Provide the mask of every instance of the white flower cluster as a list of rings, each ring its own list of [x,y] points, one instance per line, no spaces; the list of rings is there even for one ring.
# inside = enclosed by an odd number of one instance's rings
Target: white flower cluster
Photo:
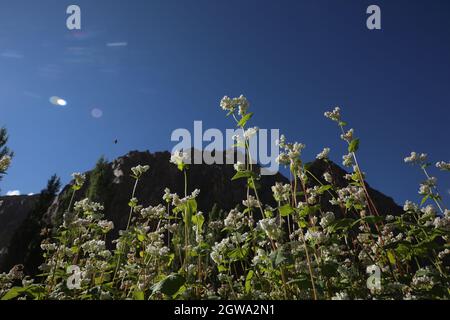
[[[330,173],[326,172],[323,175],[324,180],[329,183],[332,183],[333,181],[332,175]]]
[[[328,111],[324,113],[324,115],[325,117],[337,122],[339,122],[341,118],[341,116],[340,111],[341,111],[339,107],[335,107],[333,111]]]
[[[102,232],[106,233],[114,229],[114,223],[111,221],[104,220],[100,220],[98,223],[98,225],[102,230]]]
[[[438,229],[443,229],[449,231],[450,229],[450,210],[445,210],[444,215],[441,217],[436,217],[434,221],[433,222],[434,227]]]
[[[190,161],[190,157],[188,153],[181,151],[177,150],[171,155],[170,162],[178,166],[186,164]]]
[[[74,180],[74,186],[78,187],[76,188],[81,188],[83,185],[86,179],[86,176],[84,174],[78,173],[73,173],[72,176]]]
[[[158,231],[150,233],[147,234],[149,241],[149,242],[145,248],[145,252],[150,255],[157,256],[162,256],[167,255],[170,251],[170,249],[164,245],[164,235],[159,233]]]
[[[244,226],[246,223],[245,215],[237,210],[236,209],[232,209],[227,216],[224,221],[224,226],[235,230],[237,230]]]
[[[433,193],[433,188],[436,187],[437,183],[437,178],[433,177],[431,177],[429,178],[421,184],[420,185],[419,192],[417,192],[421,195],[432,195]]]
[[[267,219],[263,219],[258,222],[258,227],[265,232],[267,236],[271,239],[275,240],[279,238],[281,236],[282,232],[277,223],[276,218],[265,218]]]
[[[419,164],[426,162],[427,158],[427,154],[423,153],[419,154],[416,152],[411,152],[410,156],[404,158],[404,162],[406,163]]]
[[[342,164],[347,167],[349,167],[353,166],[354,162],[353,161],[353,155],[350,153],[346,155],[343,155],[343,159]]]
[[[84,252],[96,254],[100,252],[105,250],[105,241],[99,240],[91,240],[82,244],[81,247],[82,248]]]
[[[341,139],[347,141],[347,142],[351,142],[353,139],[354,133],[354,129],[351,129],[346,132],[347,133],[341,134]]]
[[[419,289],[424,289],[432,287],[435,285],[433,278],[431,275],[431,269],[428,267],[424,267],[426,268],[419,269],[415,274],[412,280],[412,286]]]
[[[243,147],[245,146],[246,141],[250,140],[254,135],[256,135],[259,129],[258,127],[252,127],[245,130],[242,135],[238,134],[232,136],[232,139],[237,142],[236,143],[238,146]],[[242,129],[241,132],[242,134]]]
[[[92,202],[87,198],[83,199],[83,200],[79,201],[74,204],[74,211],[80,213],[84,214],[86,216],[91,216],[95,219],[99,219],[103,216],[99,213],[104,210],[104,208],[100,203]]]
[[[245,115],[249,106],[249,103],[247,99],[242,95],[238,96],[240,97],[234,98],[232,99],[227,96],[223,97],[220,103],[220,107],[224,110],[226,111],[233,112],[237,109],[240,116]]]
[[[52,251],[50,252],[56,251],[57,247],[57,245],[53,243],[41,243],[41,245],[40,246],[43,251]]]
[[[421,217],[422,220],[431,220],[435,218],[436,214],[436,210],[434,206],[432,205],[428,205],[420,210],[422,214]],[[431,224],[431,222],[427,223],[430,224]]]
[[[333,300],[350,300],[350,299],[347,293],[345,292],[338,292],[330,299]]]
[[[247,200],[243,200],[242,202],[245,207],[250,208],[260,207],[261,205],[260,203],[254,196],[250,195],[247,198]]]
[[[276,183],[275,185],[271,187],[275,201],[289,201],[291,192],[291,186],[288,184],[284,184],[277,182]]]
[[[335,216],[333,212],[327,212],[323,214],[319,224],[320,224],[323,229],[325,229],[335,220]]]
[[[318,244],[325,242],[328,238],[328,236],[324,233],[321,231],[315,231],[310,229],[306,232],[305,236],[305,240],[308,241]]]
[[[302,150],[306,148],[306,145],[301,143],[296,142],[294,143],[287,143],[284,135],[281,135],[280,139],[277,141],[277,145],[285,151],[281,152],[280,152],[279,156],[276,158],[276,162],[280,164],[288,166],[289,165],[294,165],[298,162],[301,155]]]
[[[195,189],[191,194],[183,198],[181,198],[175,193],[170,193],[170,189],[166,188],[165,191],[163,198],[167,203],[171,202],[173,206],[178,207],[178,206],[186,204],[188,200],[191,200],[196,198],[200,194],[200,190],[199,189]]]
[[[313,205],[317,203],[317,199],[320,195],[320,187],[316,185],[312,188],[307,188],[306,190],[307,202],[309,205]]]
[[[338,190],[338,199],[334,199],[330,200],[330,203],[334,205],[344,205],[348,203],[350,203],[354,205],[360,205],[364,207],[366,204],[366,198],[364,190],[362,187],[354,186],[348,186],[346,187]]]
[[[263,266],[270,265],[271,261],[269,256],[267,255],[266,251],[260,248],[258,248],[256,253],[252,260],[252,262],[254,266],[261,265]]]
[[[330,152],[330,148],[324,148],[318,155],[317,153],[316,159],[323,160],[328,158]]]
[[[149,165],[141,166],[143,165],[138,165],[138,166],[131,168],[131,170],[133,174],[136,178],[139,178],[150,169]]]
[[[0,173],[2,173],[6,171],[9,167],[11,163],[11,157],[7,155],[4,155],[0,160]]]
[[[217,265],[221,265],[224,261],[226,252],[229,250],[234,248],[230,240],[231,239],[227,237],[227,238],[222,239],[220,243],[216,242],[212,249],[211,254],[210,253],[211,258]]]
[[[141,216],[145,219],[159,219],[165,214],[166,210],[166,208],[160,204],[161,205],[155,206],[157,207],[150,206],[141,209],[140,212]]]
[[[449,162],[439,161],[441,162],[437,162],[436,165],[437,168],[443,171],[450,171],[450,162]]]
[[[403,210],[406,212],[410,211],[413,212],[417,212],[419,208],[418,208],[417,204],[413,203],[412,201],[406,200],[404,206],[403,205]]]
[[[234,168],[237,172],[241,172],[246,170],[246,166],[245,163],[243,163],[239,161],[238,160],[236,164],[234,164]]]

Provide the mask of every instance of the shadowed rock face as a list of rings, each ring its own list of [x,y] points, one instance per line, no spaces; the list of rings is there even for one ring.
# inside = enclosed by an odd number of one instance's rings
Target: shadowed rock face
[[[140,202],[143,206],[163,204],[162,196],[166,187],[184,197],[184,180],[183,173],[179,171],[175,165],[170,163],[170,152],[158,152],[154,153],[133,151],[126,155],[115,160],[110,164],[107,175],[109,194],[108,198],[103,201],[105,208],[104,212],[106,218],[114,222],[116,232],[126,227],[129,210],[128,203],[131,197],[134,181],[130,174],[132,167],[139,165],[150,165],[150,170],[142,176],[137,187],[135,196]],[[235,173],[233,165],[214,165],[190,165],[187,171],[189,195],[194,189],[200,189],[200,194],[197,199],[199,209],[205,213],[210,212],[214,205],[223,210],[230,210],[245,199],[247,190],[245,179],[230,181]],[[261,180],[262,187],[259,194],[263,204],[275,205],[272,195],[271,186],[278,182],[288,183],[287,179],[280,174],[270,176],[263,176]],[[51,221],[55,221],[65,207],[58,198],[48,212],[47,218]],[[82,199],[89,184],[89,175],[85,186],[76,196],[76,200]],[[71,190],[67,186],[61,194]]]
[[[131,168],[138,165],[149,165],[150,169],[140,180],[136,190],[136,197],[143,206],[163,204],[162,198],[165,188],[184,196],[184,176],[170,161],[170,152],[158,152],[154,153],[133,151],[108,164],[105,173],[105,188],[107,192],[102,192],[102,197],[97,200],[105,205],[105,218],[114,222],[115,228],[111,234],[109,240],[116,237],[119,230],[125,229],[127,222],[129,211],[128,203],[130,199],[134,183],[134,179],[130,176]],[[188,181],[188,194],[195,189],[201,189],[200,195],[197,199],[199,209],[207,216],[215,205],[226,212],[242,202],[246,197],[246,179],[231,181],[235,173],[233,165],[214,165],[191,165],[187,171]],[[0,206],[1,238],[0,246],[6,246],[12,235],[31,209],[37,198],[36,196],[6,197],[7,202]],[[42,226],[57,225],[67,207],[71,193],[69,184],[63,190],[50,207],[44,216]],[[309,170],[322,181],[323,172],[327,171],[331,173],[336,184],[342,187],[347,185],[347,181],[342,177],[347,173],[334,163],[317,160],[310,164]],[[390,198],[375,190],[367,187],[381,215],[390,214],[395,215],[401,212],[401,208]],[[276,206],[272,194],[271,187],[277,182],[288,183],[287,179],[280,174],[270,176],[263,176],[261,180],[260,199],[265,204]],[[85,198],[90,184],[91,172],[87,172],[87,180],[83,188],[76,193],[75,201]],[[324,196],[323,203],[324,209],[331,208],[328,199]]]
[[[14,233],[25,219],[39,198],[39,195],[28,196],[24,195],[20,196],[10,196],[0,197],[0,261],[5,253],[6,254],[9,243]]]

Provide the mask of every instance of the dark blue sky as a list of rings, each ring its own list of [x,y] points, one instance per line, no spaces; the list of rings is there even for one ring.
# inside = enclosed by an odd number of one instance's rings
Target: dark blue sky
[[[327,1],[195,0],[128,1],[108,0],[84,1],[42,0],[38,1],[2,0],[0,4],[0,125],[6,125],[10,133],[10,147],[17,153],[8,175],[0,184],[2,191],[18,190],[22,193],[39,192],[53,172],[68,182],[71,172],[89,170],[102,154],[112,159],[134,149],[156,151],[171,149],[170,133],[177,128],[192,128],[194,120],[203,120],[204,127],[224,129],[232,126],[218,106],[222,96],[246,94],[255,113],[253,124],[263,128],[279,128],[289,139],[306,143],[305,159],[311,159],[326,146],[332,147],[331,158],[340,163],[345,147],[334,124],[323,117],[323,112],[337,105],[343,109],[344,116],[361,139],[360,164],[367,173],[369,183],[400,202],[406,199],[417,199],[418,184],[422,177],[419,171],[404,164],[402,159],[411,151],[427,152],[433,161],[450,160],[448,125],[450,118],[450,1],[380,1],[332,0]],[[66,29],[66,7],[77,3],[82,9],[82,31],[75,33]],[[382,31],[369,31],[366,27],[366,8],[371,4],[380,5],[382,12]],[[449,199],[450,178],[438,173],[441,189]],[[59,96],[67,100],[67,107],[57,107],[49,103],[50,96]],[[95,108],[103,110],[102,118],[93,118],[90,111]]]

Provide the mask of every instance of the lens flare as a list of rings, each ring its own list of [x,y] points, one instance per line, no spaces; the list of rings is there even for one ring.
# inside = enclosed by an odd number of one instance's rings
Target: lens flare
[[[49,100],[53,105],[60,106],[65,106],[67,105],[67,101],[57,96],[52,96]]]
[[[94,108],[93,110],[92,108],[91,115],[92,117],[97,119],[102,117],[103,116],[103,112],[102,110],[98,108]]]

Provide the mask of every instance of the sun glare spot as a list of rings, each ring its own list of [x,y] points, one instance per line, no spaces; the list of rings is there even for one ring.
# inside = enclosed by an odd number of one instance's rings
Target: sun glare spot
[[[67,105],[67,101],[61,98],[56,96],[52,96],[49,100],[53,105],[60,106],[65,106]]]

